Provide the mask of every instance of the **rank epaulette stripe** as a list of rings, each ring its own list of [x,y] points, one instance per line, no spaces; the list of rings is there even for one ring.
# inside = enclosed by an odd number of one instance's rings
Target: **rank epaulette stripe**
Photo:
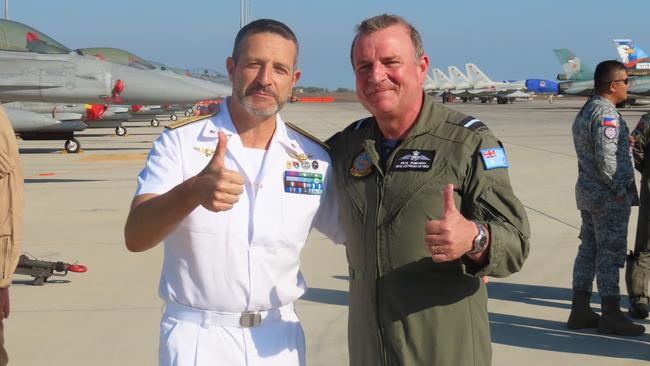
[[[213,113],[213,114],[198,116],[185,118],[185,119],[178,120],[178,121],[172,124],[165,127],[165,128],[173,130],[174,129],[188,125],[195,122],[210,118],[216,114],[217,113]]]
[[[479,132],[485,130],[489,129],[488,128],[481,120],[476,118],[472,116],[468,116],[457,122],[448,121],[451,123],[457,124],[462,126],[472,131]]]
[[[464,127],[468,128],[473,124],[477,122],[481,122],[480,121],[479,119],[473,119],[463,125]]]
[[[285,121],[285,125],[290,128],[297,132],[305,137],[306,137],[316,143],[322,147],[327,151],[330,151],[330,146],[316,137],[305,131],[293,124]]]

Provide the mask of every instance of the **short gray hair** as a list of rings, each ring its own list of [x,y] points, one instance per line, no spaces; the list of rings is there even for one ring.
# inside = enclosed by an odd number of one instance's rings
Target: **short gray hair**
[[[383,14],[368,18],[367,18],[355,27],[356,34],[352,42],[350,54],[351,61],[353,64],[353,49],[356,41],[360,36],[367,35],[394,25],[402,25],[408,30],[415,51],[414,55],[415,61],[419,60],[422,55],[424,55],[424,50],[421,37],[419,33],[414,26],[401,17],[393,14]]]

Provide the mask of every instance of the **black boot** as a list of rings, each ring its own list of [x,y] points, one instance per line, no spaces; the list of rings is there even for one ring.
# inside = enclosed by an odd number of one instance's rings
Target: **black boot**
[[[639,319],[644,319],[648,317],[648,303],[649,299],[648,290],[648,283],[650,280],[650,252],[646,251],[638,253],[630,252],[626,260],[625,279],[628,293],[629,305],[629,313],[632,318]]]
[[[645,333],[645,326],[634,324],[620,309],[620,296],[604,296],[602,299],[602,315],[598,325],[597,331],[600,333],[621,335],[624,336],[639,336]]]
[[[630,316],[635,319],[644,319],[648,317],[648,304],[643,302],[639,302],[637,298],[636,300],[630,298]]]
[[[571,329],[594,328],[598,327],[600,316],[593,311],[590,305],[590,299],[591,293],[586,291],[574,291],[573,295],[571,312],[567,324],[567,328]]]

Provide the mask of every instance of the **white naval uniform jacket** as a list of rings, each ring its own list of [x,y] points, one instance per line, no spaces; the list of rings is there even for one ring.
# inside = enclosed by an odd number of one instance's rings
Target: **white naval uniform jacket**
[[[199,206],[164,240],[164,260],[159,289],[160,297],[167,302],[174,302],[200,309],[229,312],[268,310],[291,303],[305,292],[306,286],[299,269],[300,253],[313,226],[337,243],[344,241],[338,222],[338,212],[331,179],[330,159],[326,151],[318,144],[286,126],[278,114],[276,129],[260,170],[247,166],[249,161],[243,160],[244,148],[230,117],[226,101],[218,114],[178,128],[165,131],[156,141],[138,178],[137,195],[149,193],[163,194],[182,182],[196,175],[207,165],[216,146],[219,131],[223,131],[228,138],[225,164],[228,169],[238,171],[245,179],[244,192],[231,210],[216,213]],[[285,171],[299,171],[323,174],[323,195],[285,192]],[[299,161],[300,154],[307,155],[309,164]],[[258,180],[253,176],[259,170]]]

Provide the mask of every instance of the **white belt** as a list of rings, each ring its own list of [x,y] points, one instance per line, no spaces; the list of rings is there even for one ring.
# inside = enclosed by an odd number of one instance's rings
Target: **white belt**
[[[248,311],[240,313],[236,313],[204,310],[182,305],[174,302],[166,303],[165,315],[176,319],[195,323],[200,325],[205,328],[212,326],[235,327],[239,327],[246,328],[259,326],[262,322],[266,322],[282,318],[282,314],[288,314],[292,313],[294,308],[292,303],[283,306],[279,308],[263,311]]]

